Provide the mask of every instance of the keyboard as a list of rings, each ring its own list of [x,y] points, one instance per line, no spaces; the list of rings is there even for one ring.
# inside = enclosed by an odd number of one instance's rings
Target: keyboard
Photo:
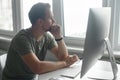
[[[63,73],[61,73],[62,78],[63,77],[74,78],[81,72],[81,64],[82,66],[81,62],[83,61],[78,61],[76,62],[72,65],[69,67],[64,69]]]

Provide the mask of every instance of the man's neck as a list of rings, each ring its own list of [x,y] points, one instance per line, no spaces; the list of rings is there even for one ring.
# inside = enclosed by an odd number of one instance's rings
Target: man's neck
[[[34,26],[32,26],[31,31],[34,37],[37,41],[40,41],[45,32],[46,31],[41,30],[43,29],[38,29],[38,27]]]

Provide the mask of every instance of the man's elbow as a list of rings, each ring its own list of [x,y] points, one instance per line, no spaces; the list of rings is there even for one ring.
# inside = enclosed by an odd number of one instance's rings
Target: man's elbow
[[[45,73],[45,69],[41,66],[39,64],[35,66],[32,70],[33,73],[37,74],[41,74]]]

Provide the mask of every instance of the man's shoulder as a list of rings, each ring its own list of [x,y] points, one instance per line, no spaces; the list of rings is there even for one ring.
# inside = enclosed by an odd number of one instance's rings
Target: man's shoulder
[[[14,38],[17,39],[31,39],[31,37],[32,39],[31,34],[28,29],[23,29],[19,31]]]
[[[24,42],[28,43],[32,41],[32,43],[34,39],[33,39],[27,31],[23,29],[24,30],[19,31],[14,37],[12,40],[13,45],[15,42],[15,44],[18,43],[22,42],[26,43]]]
[[[17,36],[29,36],[30,35],[30,31],[27,29],[23,29],[19,31],[16,35]]]
[[[45,33],[44,36],[44,37],[52,39],[55,37],[53,36],[49,31]]]

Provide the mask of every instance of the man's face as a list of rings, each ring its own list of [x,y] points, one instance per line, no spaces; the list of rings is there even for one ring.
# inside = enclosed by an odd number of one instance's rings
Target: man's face
[[[50,30],[52,25],[55,23],[52,13],[50,9],[46,9],[46,15],[43,26],[43,30],[48,31]]]

